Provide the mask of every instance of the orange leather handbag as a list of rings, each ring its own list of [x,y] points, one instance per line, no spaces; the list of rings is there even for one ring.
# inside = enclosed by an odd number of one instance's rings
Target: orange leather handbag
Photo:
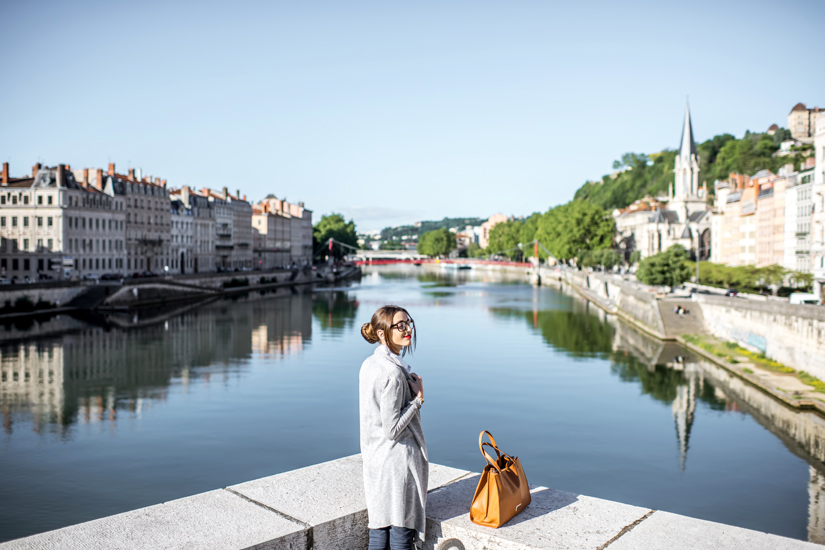
[[[471,505],[470,518],[474,523],[488,527],[497,528],[501,526],[527,507],[532,502],[527,480],[519,460],[500,451],[492,435],[486,431],[481,431],[479,438],[479,448],[488,463],[481,474],[479,482]],[[498,458],[494,461],[484,450],[483,446],[488,446],[495,450]],[[491,443],[482,442],[484,434],[488,435]]]

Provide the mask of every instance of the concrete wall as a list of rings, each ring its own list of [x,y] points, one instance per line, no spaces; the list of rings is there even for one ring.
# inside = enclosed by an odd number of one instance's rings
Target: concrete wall
[[[717,337],[736,342],[750,350],[764,352],[767,357],[825,380],[825,308],[818,306],[744,300],[705,295],[699,295],[698,301],[701,305],[708,330]]]
[[[315,550],[367,550],[367,514],[363,492],[363,465],[360,455],[353,456],[37,535],[0,544],[0,550],[61,548],[65,550],[96,549],[142,550],[148,548],[216,550],[264,549]],[[700,548],[783,549],[816,549],[822,547],[801,541],[541,487],[531,486],[531,505],[500,529],[484,528],[469,521],[469,507],[479,479],[478,474],[438,465],[430,464],[425,550],[522,550],[556,548],[603,549],[665,548],[672,550]]]
[[[665,335],[665,329],[657,303],[655,294],[644,290],[618,276],[595,273],[572,271],[564,271],[564,277],[570,282],[582,288],[590,290],[602,298],[609,301],[623,313],[646,327],[654,333],[660,335]]]

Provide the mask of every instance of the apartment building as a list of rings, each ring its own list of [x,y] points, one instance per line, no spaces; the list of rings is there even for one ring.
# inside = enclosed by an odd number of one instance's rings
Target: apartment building
[[[181,188],[170,191],[170,198],[173,202],[178,200],[190,212],[192,225],[194,244],[191,250],[191,264],[186,268],[188,273],[211,272],[216,270],[215,254],[216,250],[215,245],[216,236],[214,212],[210,205],[208,197],[193,190],[188,185]]]
[[[190,273],[194,271],[195,257],[195,220],[192,210],[185,205],[181,200],[173,199],[171,203],[171,237],[170,241],[171,255],[168,272],[180,274]]]
[[[7,162],[3,167],[0,189],[0,276],[17,281],[35,281],[102,273],[121,269],[125,256],[124,232],[125,228],[125,207],[122,199],[115,194],[113,186],[104,182],[101,171],[91,174],[89,170],[73,172],[67,164],[45,169],[39,163],[32,168],[32,175],[14,179],[10,177]]]
[[[265,202],[253,205],[252,228],[255,234],[255,244],[253,250],[253,265],[262,269],[269,269],[288,266],[292,264],[291,251],[291,219],[277,211],[273,212],[269,210],[269,203]]]
[[[295,265],[300,266],[312,264],[312,211],[306,209],[303,202],[294,204],[278,199],[273,195],[269,195],[255,206],[259,215],[267,214],[274,217],[269,221],[275,236],[266,242],[266,246],[274,246],[280,251],[288,250],[288,255],[282,254],[274,256],[275,265]],[[258,218],[254,221],[260,220],[261,224],[255,224],[255,228],[263,234],[262,228],[270,232],[270,226],[263,223],[263,218]]]
[[[811,252],[811,230],[813,223],[813,208],[814,204],[813,187],[813,181],[814,169],[809,169],[790,175],[786,190],[785,241],[783,267],[805,273],[810,273],[812,269]]]
[[[782,265],[784,260],[785,196],[786,179],[778,178],[765,169],[753,177],[754,187],[758,187],[756,202],[756,267],[762,267],[772,265]]]
[[[160,273],[165,272],[171,262],[171,202],[166,189],[166,180],[144,176],[133,168],[129,168],[127,175],[116,173],[115,164],[110,162],[105,178],[107,186],[111,185],[114,195],[125,201],[125,210],[126,272],[147,272]]]
[[[813,143],[816,129],[816,124],[821,117],[825,116],[825,110],[817,107],[808,108],[802,103],[798,103],[793,107],[788,116],[788,127],[793,138],[805,143]]]
[[[813,193],[814,199],[813,225],[811,254],[813,258],[814,292],[821,296],[825,285],[825,116],[820,116],[816,122],[814,142],[815,153],[814,158]]]

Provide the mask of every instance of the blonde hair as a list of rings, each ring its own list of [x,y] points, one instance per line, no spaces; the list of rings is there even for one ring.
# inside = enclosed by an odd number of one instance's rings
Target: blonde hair
[[[407,347],[399,346],[393,343],[389,333],[395,314],[399,312],[406,314],[409,320],[413,321],[407,310],[399,306],[391,305],[387,305],[377,309],[372,316],[371,321],[362,325],[361,330],[361,335],[368,343],[373,344],[379,342],[378,331],[383,331],[384,335],[384,342],[393,353],[405,355],[409,350],[410,354],[415,347],[417,338],[415,326],[412,326],[412,345]]]

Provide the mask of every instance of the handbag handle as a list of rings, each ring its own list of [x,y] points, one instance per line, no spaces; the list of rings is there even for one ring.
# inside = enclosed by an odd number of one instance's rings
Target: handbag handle
[[[504,456],[512,460],[512,458],[504,452],[500,451],[492,435],[489,431],[482,431],[479,436],[479,447],[480,451],[490,465],[500,474],[501,471],[497,463],[498,459]],[[483,449],[484,446],[488,446],[495,450],[498,458],[494,461],[491,456]],[[483,437],[487,433],[491,443],[483,442]]]

